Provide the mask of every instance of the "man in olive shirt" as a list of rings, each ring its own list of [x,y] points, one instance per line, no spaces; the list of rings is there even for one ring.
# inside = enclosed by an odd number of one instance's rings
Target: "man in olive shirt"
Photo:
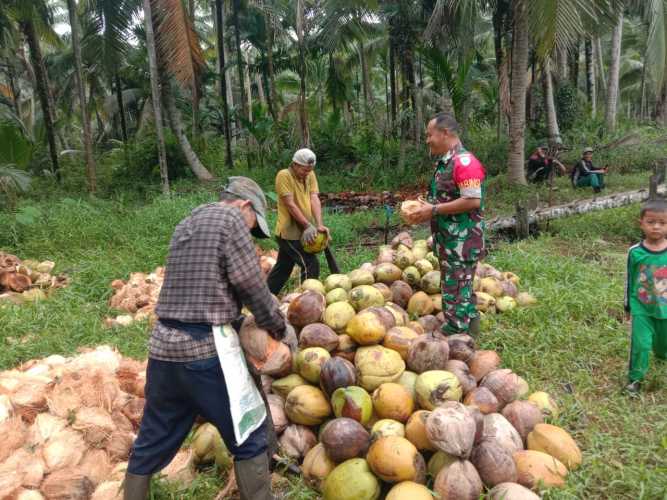
[[[275,184],[278,197],[278,215],[275,234],[279,247],[279,251],[276,263],[267,279],[268,287],[273,294],[278,294],[289,278],[296,263],[301,269],[301,281],[311,278],[318,279],[320,271],[317,256],[304,251],[303,244],[312,242],[320,232],[330,237],[329,229],[323,225],[318,183],[313,169],[316,163],[316,155],[309,149],[300,149],[293,156],[292,163],[289,168],[280,170],[276,176]]]

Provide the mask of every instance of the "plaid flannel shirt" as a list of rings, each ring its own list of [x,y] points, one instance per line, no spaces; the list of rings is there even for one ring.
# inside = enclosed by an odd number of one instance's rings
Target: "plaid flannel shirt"
[[[244,303],[254,315],[257,325],[280,338],[285,328],[285,320],[279,310],[279,305],[269,291],[260,269],[254,245],[248,228],[243,219],[240,211],[235,207],[215,203],[198,207],[177,226],[171,240],[164,281],[156,309],[157,318],[175,320],[185,323],[217,325],[227,324],[239,317],[241,308]],[[149,357],[166,361],[185,362],[212,357],[216,354],[212,333],[195,335],[163,325],[159,320],[153,330],[149,344]]]

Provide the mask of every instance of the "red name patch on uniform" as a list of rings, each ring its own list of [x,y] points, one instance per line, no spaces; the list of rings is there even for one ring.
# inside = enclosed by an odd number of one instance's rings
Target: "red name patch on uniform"
[[[481,197],[481,187],[482,183],[485,178],[485,169],[479,160],[472,154],[465,152],[454,157],[453,179],[461,191],[463,196],[470,197]]]

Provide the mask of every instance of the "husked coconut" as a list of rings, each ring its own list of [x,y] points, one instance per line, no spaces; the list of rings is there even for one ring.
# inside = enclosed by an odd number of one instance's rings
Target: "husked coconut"
[[[426,423],[426,430],[429,441],[435,445],[438,449],[451,455],[463,458],[468,458],[472,449],[474,443],[476,428],[475,420],[463,404],[456,402],[448,402],[444,406],[434,409],[429,416]]]
[[[49,474],[40,487],[41,491],[48,500],[86,500],[90,498],[94,490],[94,486],[78,467],[68,467]]]
[[[290,457],[299,459],[305,456],[311,448],[315,446],[317,442],[317,439],[314,433],[307,427],[302,425],[292,424],[287,427],[279,439],[279,445],[283,452]]]
[[[426,334],[418,337],[412,341],[408,349],[407,362],[409,369],[419,374],[431,370],[443,370],[449,355],[449,346],[448,342],[438,335],[430,334]]]
[[[474,340],[470,335],[464,334],[457,334],[446,337],[449,345],[449,358],[466,362],[471,359],[475,352],[475,345]]]
[[[291,354],[288,346],[272,337],[267,331],[257,327],[254,317],[250,315],[244,321],[239,333],[239,339],[247,359],[260,373],[268,375],[282,375],[289,371],[292,361]]]
[[[491,391],[485,387],[477,387],[467,394],[464,400],[464,404],[468,406],[476,406],[483,414],[496,413],[499,411],[500,407],[499,401]]]
[[[15,493],[15,500],[44,500],[44,496],[40,492],[36,490],[26,489],[22,489]]]
[[[125,417],[129,420],[133,427],[133,429],[138,429],[142,418],[145,405],[145,399],[136,397],[132,397],[122,406],[121,411]]]
[[[458,460],[447,466],[442,468],[436,477],[433,488],[442,500],[478,500],[483,490],[483,485],[478,473],[473,465],[468,460]]]
[[[489,491],[489,500],[540,500],[539,496],[518,483],[508,482],[499,484]]]
[[[278,435],[283,432],[289,423],[284,408],[284,401],[278,394],[270,394],[266,396],[269,404],[272,421],[275,430]]]
[[[435,316],[431,314],[427,314],[418,318],[417,322],[422,325],[423,328],[426,333],[432,333],[441,336],[445,340],[444,336],[441,335],[439,331],[441,324]]]
[[[449,359],[445,364],[444,370],[453,373],[458,379],[462,389],[463,395],[466,395],[477,387],[477,383],[474,377],[470,373],[468,365],[461,361],[454,359]]]
[[[336,463],[340,463],[352,458],[365,456],[370,443],[370,435],[366,429],[357,421],[346,417],[340,417],[332,420],[325,425],[320,437],[320,441],[324,446],[327,456]]]
[[[480,387],[486,387],[494,393],[503,406],[517,399],[521,389],[519,376],[509,369],[498,369],[488,373],[480,383]]]
[[[482,442],[473,449],[470,459],[471,463],[475,466],[485,486],[491,488],[501,483],[508,482],[515,482],[517,479],[517,470],[511,453],[506,449],[493,440],[487,440]]]
[[[32,423],[38,414],[47,409],[47,393],[50,387],[49,383],[43,380],[30,377],[25,379],[18,388],[11,396],[11,401],[15,414],[20,415],[27,423]]]

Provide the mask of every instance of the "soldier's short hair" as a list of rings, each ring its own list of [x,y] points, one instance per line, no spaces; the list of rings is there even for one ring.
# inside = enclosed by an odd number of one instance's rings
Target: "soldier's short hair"
[[[449,113],[443,112],[438,112],[433,118],[435,121],[435,127],[440,130],[446,129],[450,132],[457,134],[461,133],[460,132],[460,127],[454,116]]]
[[[655,200],[650,200],[646,202],[641,206],[640,213],[640,218],[643,218],[647,212],[667,213],[667,201],[659,199]]]

